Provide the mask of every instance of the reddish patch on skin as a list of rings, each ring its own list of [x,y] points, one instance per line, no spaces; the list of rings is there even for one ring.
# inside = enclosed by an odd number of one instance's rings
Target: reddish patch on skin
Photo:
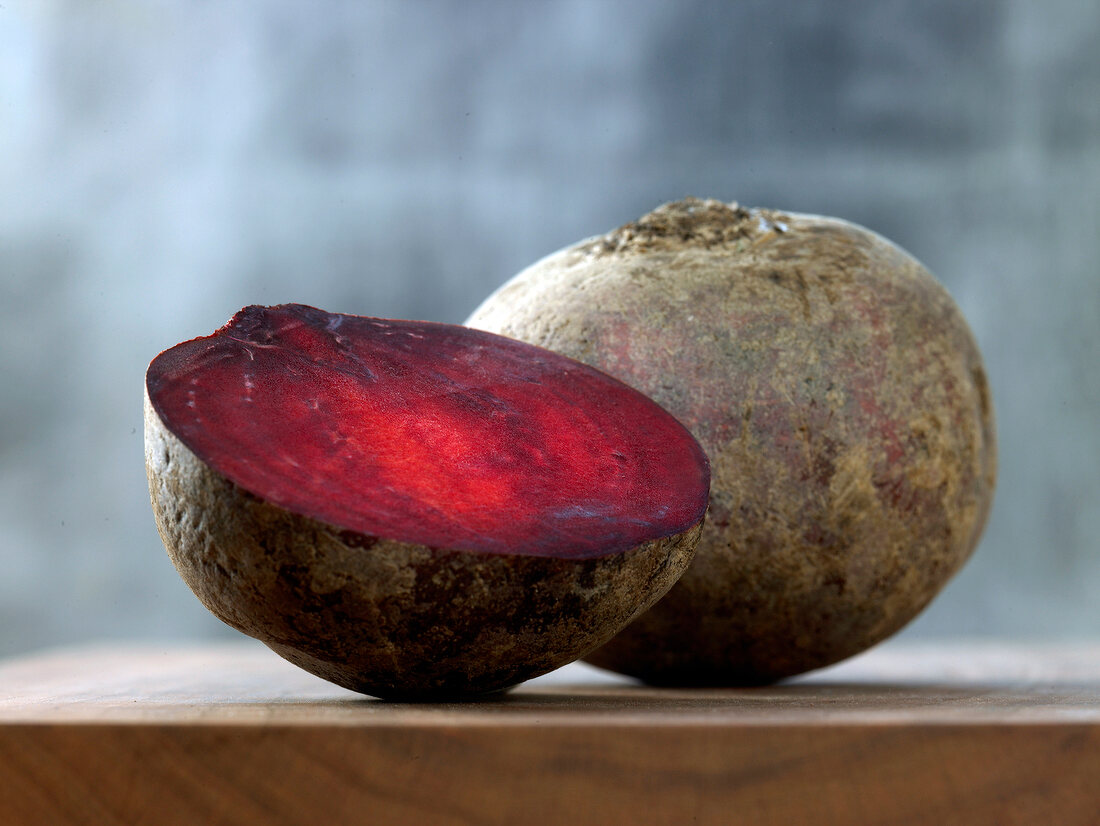
[[[146,383],[153,408],[167,427],[206,464],[247,491],[286,509],[340,527],[366,549],[376,536],[454,550],[592,559],[688,530],[702,519],[708,500],[709,470],[705,454],[685,428],[648,398],[592,368],[529,344],[457,326],[332,314],[300,305],[246,308],[215,334],[180,344],[157,357],[150,366]]]
[[[893,464],[899,461],[904,457],[906,452],[897,430],[898,422],[888,417],[883,411],[880,404],[876,398],[870,395],[860,394],[858,399],[861,412],[867,417],[870,432],[876,431],[884,448],[887,464]]]

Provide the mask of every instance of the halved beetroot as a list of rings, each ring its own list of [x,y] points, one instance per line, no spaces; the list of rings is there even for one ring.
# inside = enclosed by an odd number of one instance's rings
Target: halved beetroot
[[[245,308],[217,333],[172,347],[153,360],[146,375],[146,460],[155,519],[171,558],[185,581],[214,614],[298,665],[336,683],[371,695],[410,698],[478,694],[501,689],[574,660],[601,644],[667,591],[691,561],[708,500],[709,470],[704,452],[686,429],[648,398],[595,369],[537,347],[459,326],[332,314],[301,305]]]

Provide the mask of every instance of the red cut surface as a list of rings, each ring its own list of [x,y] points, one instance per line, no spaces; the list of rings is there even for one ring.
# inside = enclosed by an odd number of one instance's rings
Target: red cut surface
[[[682,425],[650,399],[607,375],[550,351],[503,337],[458,326],[333,314],[302,305],[245,308],[217,333],[174,346],[152,361],[146,379],[151,404],[165,426],[208,466],[250,492],[285,509],[356,533],[456,550],[576,558],[603,556],[686,530],[701,520],[708,502],[709,468],[704,451]]]

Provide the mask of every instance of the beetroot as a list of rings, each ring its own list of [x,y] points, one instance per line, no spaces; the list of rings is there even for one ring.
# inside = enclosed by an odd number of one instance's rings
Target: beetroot
[[[146,377],[146,459],[156,523],[180,575],[215,615],[309,671],[354,690],[385,697],[461,696],[498,690],[571,661],[604,642],[666,591],[691,560],[707,502],[709,471],[702,449],[682,426],[648,398],[594,369],[531,345],[456,326],[331,314],[302,305],[245,308],[217,333],[172,347],[152,361]]]
[[[974,550],[991,506],[996,466],[993,408],[980,354],[957,305],[920,263],[882,237],[842,220],[689,199],[667,205],[605,236],[578,243],[529,267],[487,300],[467,323],[556,350],[607,371],[651,396],[684,423],[707,450],[713,469],[710,509],[696,559],[668,595],[588,660],[657,683],[760,683],[823,666],[862,650],[898,630],[921,610]]]

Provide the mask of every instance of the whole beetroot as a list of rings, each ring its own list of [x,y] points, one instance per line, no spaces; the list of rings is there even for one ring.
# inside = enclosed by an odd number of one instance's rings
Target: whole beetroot
[[[690,199],[665,205],[606,236],[588,240],[544,258],[498,289],[466,323],[543,346],[601,368],[653,397],[691,430],[712,459],[712,484],[708,517],[695,561],[669,594],[588,659],[595,664],[659,683],[759,684],[820,667],[857,653],[894,633],[917,615],[974,551],[990,508],[997,468],[992,404],[981,358],[964,318],[944,288],[914,258],[865,228],[835,219]]]

